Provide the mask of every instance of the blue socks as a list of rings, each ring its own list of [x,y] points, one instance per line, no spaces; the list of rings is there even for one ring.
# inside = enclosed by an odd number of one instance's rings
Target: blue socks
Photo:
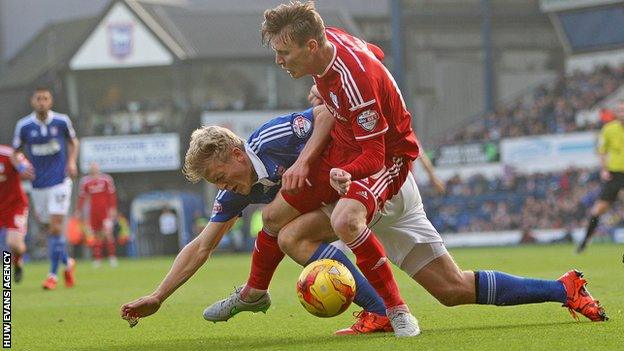
[[[511,275],[496,271],[475,271],[475,282],[477,297],[477,304],[487,304],[501,306],[517,305],[522,304],[546,302],[558,302],[565,304],[567,299],[565,289],[561,282],[554,280],[546,280],[525,278]]]
[[[57,275],[58,267],[60,262],[67,266],[68,257],[65,245],[65,241],[63,237],[49,234],[48,237],[48,252],[51,264],[50,269],[50,274]]]
[[[320,247],[315,252],[306,264],[306,265],[314,261],[327,258],[329,259],[333,259],[340,262],[346,266],[352,274],[356,283],[356,293],[354,301],[358,306],[362,307],[365,311],[374,313],[385,316],[386,314],[386,308],[382,299],[368,281],[343,252],[334,246],[326,243],[321,243]]]

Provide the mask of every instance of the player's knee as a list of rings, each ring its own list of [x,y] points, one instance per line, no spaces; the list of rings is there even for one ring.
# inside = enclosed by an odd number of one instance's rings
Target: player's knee
[[[290,235],[290,233],[282,231],[278,237],[278,244],[282,252],[286,253],[287,254],[289,253],[296,243],[296,238],[292,235]]]
[[[15,237],[15,235],[8,234],[7,236],[6,243],[7,241],[7,246],[14,251],[14,250],[20,246],[19,243],[20,245],[19,239]]]
[[[336,233],[342,238],[345,236],[349,237],[353,237],[362,231],[367,225],[360,219],[355,216],[341,215],[333,216],[332,215],[331,222],[332,227]]]
[[[273,233],[278,234],[282,226],[279,220],[280,218],[278,213],[269,206],[266,206],[262,211],[262,216],[263,226],[267,229]]]

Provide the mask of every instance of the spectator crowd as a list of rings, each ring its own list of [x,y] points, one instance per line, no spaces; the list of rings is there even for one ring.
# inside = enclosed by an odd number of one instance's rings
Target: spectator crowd
[[[600,127],[600,123],[577,124],[575,118],[577,111],[591,108],[597,103],[611,94],[624,83],[624,65],[616,68],[606,66],[589,73],[577,72],[569,76],[560,76],[552,86],[542,85],[523,96],[507,104],[500,106],[493,112],[479,117],[470,123],[464,123],[462,128],[453,132],[447,133],[439,143],[446,144],[457,144],[476,141],[496,141],[506,137],[517,137],[530,135],[557,134],[596,129]]]
[[[446,181],[447,193],[443,196],[437,195],[432,187],[420,187],[427,214],[434,226],[443,233],[563,228],[572,228],[585,226],[586,214],[600,193],[600,178],[597,170],[577,169],[569,169],[559,173],[513,174],[513,172],[503,177],[488,179],[481,175],[475,175],[464,181],[457,176]],[[622,201],[616,203],[611,215],[605,223],[611,225],[624,224],[622,220]]]

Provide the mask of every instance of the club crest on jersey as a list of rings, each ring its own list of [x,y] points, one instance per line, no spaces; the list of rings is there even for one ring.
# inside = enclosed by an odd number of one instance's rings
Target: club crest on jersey
[[[276,168],[275,174],[281,178],[281,176],[285,173],[286,169],[287,168],[282,165],[277,165]]]
[[[312,126],[310,121],[303,116],[301,115],[297,115],[293,120],[292,125],[293,131],[298,138],[305,138],[308,134],[310,131]]]
[[[216,201],[215,201],[213,205],[212,213],[212,217],[213,216],[221,212],[222,212],[223,208],[220,202]]]
[[[134,27],[132,23],[113,23],[108,25],[109,53],[115,58],[121,60],[126,58],[132,53],[133,41],[133,31]]]
[[[379,119],[379,116],[375,110],[369,110],[362,112],[357,118],[357,123],[365,130],[369,132],[374,130]]]
[[[333,103],[336,108],[340,108],[338,103],[338,99],[336,94],[332,92],[330,92],[330,97]]]
[[[35,130],[31,130],[30,132],[30,136],[32,137],[36,137],[38,136],[38,132]]]
[[[53,125],[50,129],[50,133],[52,136],[56,136],[58,133],[58,128],[54,126]]]

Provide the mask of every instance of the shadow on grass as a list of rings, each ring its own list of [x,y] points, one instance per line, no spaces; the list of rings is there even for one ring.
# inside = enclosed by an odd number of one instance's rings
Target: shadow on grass
[[[199,350],[222,351],[261,350],[344,350],[361,349],[370,343],[370,346],[383,342],[396,340],[392,333],[380,333],[365,336],[345,337],[338,337],[330,336],[326,337],[312,336],[281,336],[268,335],[261,338],[249,336],[213,335],[203,337],[163,340],[124,340],[112,345],[99,344],[84,348],[77,348],[76,350],[88,351],[93,350],[130,350],[134,351],[151,350]],[[440,333],[448,336],[455,332],[498,330],[497,331],[520,329],[525,330],[563,326],[579,323],[574,321],[566,322],[551,322],[527,323],[504,325],[488,325],[464,327],[436,328],[423,330],[422,337],[438,337]],[[421,337],[413,339],[416,344],[409,343],[397,346],[417,345]],[[407,341],[411,339],[400,340]]]
[[[75,349],[84,351],[95,350],[130,350],[134,351],[147,350],[199,350],[222,351],[253,350],[273,350],[314,349],[320,346],[324,349],[346,350],[351,349],[349,345],[353,346],[353,342],[363,342],[376,340],[380,340],[386,338],[394,338],[392,333],[379,333],[371,335],[352,337],[339,337],[329,336],[325,338],[317,336],[285,337],[267,336],[262,338],[239,336],[235,337],[229,336],[208,336],[200,338],[174,339],[165,341],[161,340],[147,341],[148,340],[125,341],[115,345],[95,345],[90,347]]]
[[[510,329],[525,329],[551,327],[555,327],[564,325],[577,324],[583,323],[572,320],[571,321],[561,322],[549,322],[527,323],[520,323],[504,325],[483,325],[467,327],[457,326],[459,327],[442,328],[424,329],[423,333],[431,334],[440,333],[446,333],[456,331],[465,331],[496,330],[500,331]],[[588,321],[587,323],[592,323]]]

